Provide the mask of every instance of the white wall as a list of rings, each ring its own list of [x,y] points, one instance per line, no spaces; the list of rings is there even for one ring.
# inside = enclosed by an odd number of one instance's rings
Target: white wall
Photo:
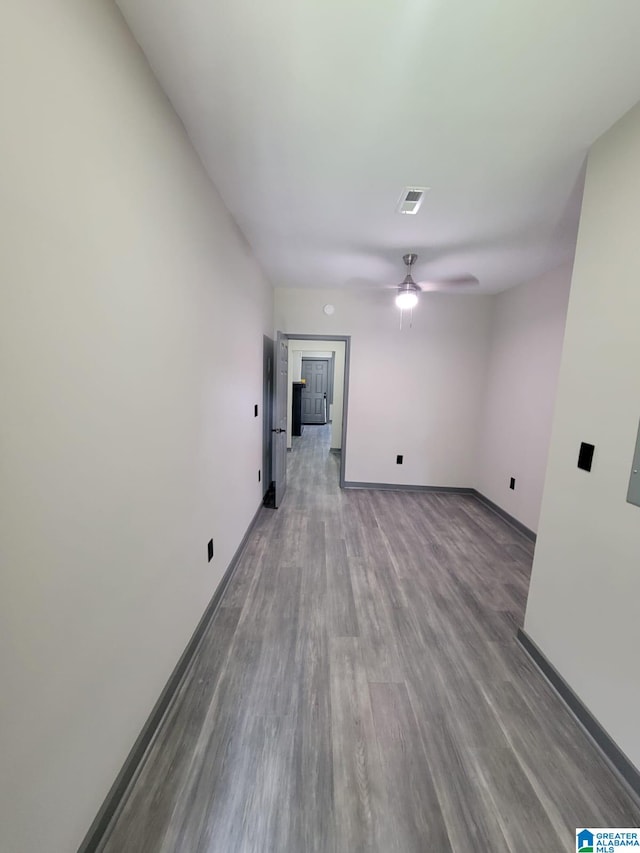
[[[635,765],[640,768],[640,618],[640,509],[625,502],[640,413],[640,241],[637,236],[640,223],[640,107],[636,107],[597,142],[590,154],[574,269],[548,468],[525,629]],[[592,473],[580,470],[575,466],[581,440],[596,444]]]
[[[272,294],[202,168],[174,114],[114,7],[108,0],[8,0],[3,4],[0,160],[0,380],[2,399],[0,426],[0,581],[0,849],[5,853],[68,853],[79,845],[211,597],[261,499],[261,422],[253,417],[253,404],[262,400],[262,335],[272,330]],[[214,562],[206,564],[206,543],[212,536],[217,547]]]
[[[348,334],[352,335],[346,463],[347,481],[470,487],[474,482],[477,417],[484,384],[491,297],[436,294],[425,294],[414,314],[413,328],[399,329],[399,314],[390,291],[363,292],[276,289],[275,328],[285,332],[312,334]],[[328,316],[321,310],[325,303],[335,304],[335,314]],[[396,465],[396,454],[404,454],[404,465]]]
[[[331,427],[331,449],[341,449],[342,443],[342,428],[343,406],[345,359],[345,345],[343,341],[314,341],[289,339],[289,381],[287,412],[287,447],[292,448],[292,382],[301,380],[302,357],[334,357],[334,387],[333,402],[330,407]]]
[[[533,531],[537,530],[551,431],[553,411],[571,280],[571,265],[565,265],[541,277],[494,296],[487,378],[480,416],[476,484],[478,490]],[[516,479],[515,490],[509,488],[510,476]]]

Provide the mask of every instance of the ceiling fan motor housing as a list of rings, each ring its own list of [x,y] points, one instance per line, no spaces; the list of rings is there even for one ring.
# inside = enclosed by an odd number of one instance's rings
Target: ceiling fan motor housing
[[[419,292],[420,290],[419,286],[418,286],[409,273],[405,278],[402,283],[398,285],[398,292]]]
[[[398,293],[416,293],[420,292],[420,287],[415,282],[411,274],[411,268],[416,261],[418,256],[414,253],[408,253],[403,256],[403,260],[408,269],[408,271],[402,283],[398,285]]]

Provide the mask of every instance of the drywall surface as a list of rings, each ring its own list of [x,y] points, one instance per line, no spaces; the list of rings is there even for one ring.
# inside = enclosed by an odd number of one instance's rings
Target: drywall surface
[[[331,426],[331,448],[336,449],[341,449],[342,441],[342,426],[345,358],[345,345],[343,341],[314,341],[289,339],[289,379],[287,418],[287,447],[292,448],[292,387],[291,382],[301,380],[302,357],[322,357],[335,355],[334,370],[334,392],[333,403],[330,408]]]
[[[0,377],[3,413],[0,422],[0,674],[0,849],[5,853],[69,853],[79,845],[216,588],[261,499],[262,424],[252,407],[262,400],[262,336],[273,328],[272,292],[204,172],[184,132],[113,4],[104,0],[8,0],[3,5],[0,89],[3,129],[0,140]],[[206,544],[214,538],[215,560],[207,565]]]
[[[537,529],[545,475],[571,279],[571,266],[565,265],[539,278],[494,296],[487,377],[479,421],[476,488],[533,531]],[[509,488],[511,476],[515,479],[515,490]]]
[[[595,145],[590,153],[574,268],[549,459],[525,627],[527,632],[633,763],[640,768],[640,666],[637,658],[640,645],[640,508],[625,502],[640,414],[640,286],[640,243],[638,236],[640,185],[640,107],[636,107],[608,131]],[[577,469],[580,442],[596,444],[592,472]]]
[[[384,290],[372,292],[275,289],[275,329],[285,332],[312,334],[351,334],[351,352],[346,459],[346,481],[469,487],[474,483],[477,421],[485,377],[491,297],[436,294],[424,294],[413,316],[413,328],[406,321],[401,331],[392,293]],[[321,309],[326,302],[335,305],[335,314],[327,317]],[[396,454],[403,454],[403,465],[396,465]]]

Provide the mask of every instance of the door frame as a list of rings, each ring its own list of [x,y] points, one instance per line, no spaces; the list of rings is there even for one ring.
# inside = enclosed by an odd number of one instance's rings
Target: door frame
[[[289,336],[285,333],[277,331],[274,352],[273,422],[272,433],[276,434],[273,440],[273,459],[274,507],[278,508],[285,496],[287,480],[287,443],[286,439],[288,415],[287,406],[289,382],[288,368],[289,358],[288,348]],[[285,365],[286,365],[286,380],[284,386],[282,376],[283,372],[281,368],[283,349],[287,350]],[[284,396],[284,413],[281,417],[280,408],[281,396]],[[280,467],[282,471],[282,476],[280,476]]]
[[[332,352],[330,357],[326,356],[310,356],[302,355],[302,361],[309,360],[325,360],[329,362],[328,373],[328,399],[329,403],[333,404],[334,388],[335,360],[335,350]]]
[[[288,332],[282,334],[288,339],[311,341],[326,341],[330,342],[335,341],[344,342],[345,348],[344,380],[343,387],[343,406],[341,436],[341,444],[339,478],[339,484],[340,488],[345,488],[345,481],[347,441],[347,434],[350,364],[351,335],[319,334],[308,334]]]
[[[263,436],[262,469],[261,473],[263,498],[271,487],[273,468],[273,407],[275,391],[274,362],[275,343],[271,337],[263,334],[263,400],[262,404],[263,424]]]
[[[326,356],[325,357],[317,356],[306,356],[302,355],[301,361],[304,366],[304,361],[325,362],[327,366],[327,389],[325,394],[326,416],[325,425],[330,422],[329,413],[329,405],[333,402],[332,397],[333,373],[331,372],[335,369],[334,362],[335,351],[334,351],[331,358]],[[303,419],[302,424],[306,423]],[[304,395],[304,388],[303,390],[303,397]]]

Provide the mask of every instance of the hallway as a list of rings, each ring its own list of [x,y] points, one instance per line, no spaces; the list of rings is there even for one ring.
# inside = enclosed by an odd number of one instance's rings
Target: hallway
[[[105,853],[394,853],[491,853],[574,850],[576,826],[640,826],[640,810],[514,638],[522,623],[532,555],[531,543],[469,495],[428,492],[340,491],[338,484],[339,456],[329,453],[329,428],[311,426],[296,440],[288,461],[288,491],[281,509],[263,511],[191,669],[102,848]]]

